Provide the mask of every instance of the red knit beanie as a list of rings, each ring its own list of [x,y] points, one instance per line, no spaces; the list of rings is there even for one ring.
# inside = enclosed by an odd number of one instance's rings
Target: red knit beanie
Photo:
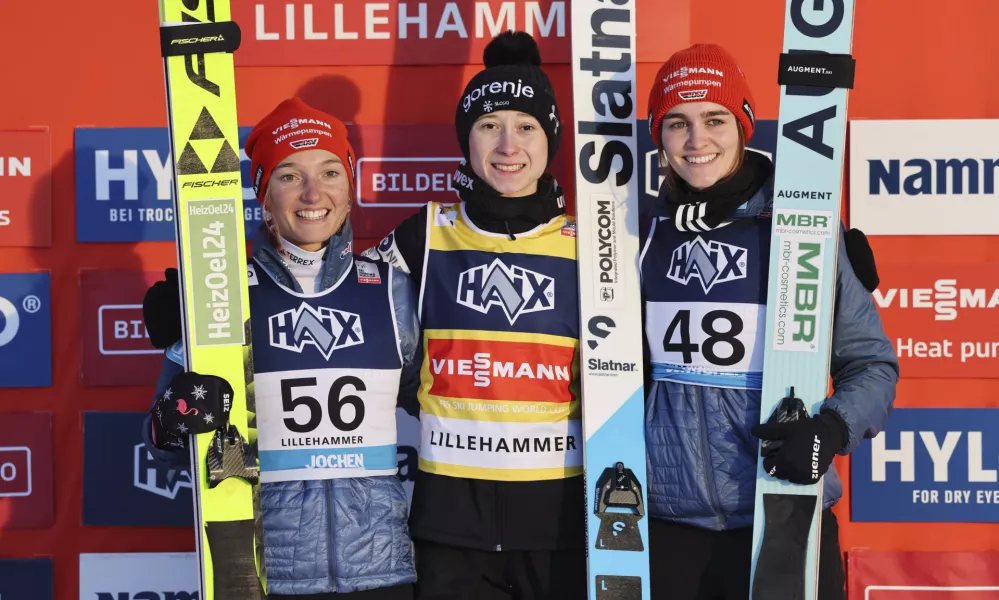
[[[711,102],[722,105],[732,112],[742,126],[746,143],[751,139],[755,125],[754,101],[744,73],[727,51],[715,44],[696,44],[672,55],[658,71],[649,99],[649,116],[650,134],[657,148],[661,149],[661,126],[663,118],[674,106],[685,102]]]
[[[282,102],[255,126],[244,144],[244,148],[251,161],[251,173],[253,186],[258,202],[262,203],[272,171],[283,160],[296,152],[314,149],[322,149],[333,153],[344,163],[352,191],[354,186],[356,156],[347,136],[347,129],[341,121],[332,116],[308,106],[299,98],[292,98]]]

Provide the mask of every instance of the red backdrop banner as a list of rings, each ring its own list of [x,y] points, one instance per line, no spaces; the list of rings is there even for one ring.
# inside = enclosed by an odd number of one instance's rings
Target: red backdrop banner
[[[999,552],[922,552],[878,551],[854,548],[850,550],[848,559],[849,587],[849,599],[854,600],[993,600],[999,596]]]

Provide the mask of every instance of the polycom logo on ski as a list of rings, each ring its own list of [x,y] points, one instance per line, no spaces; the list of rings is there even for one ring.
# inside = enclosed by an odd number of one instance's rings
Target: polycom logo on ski
[[[717,284],[746,278],[748,249],[716,241],[706,242],[698,235],[694,240],[682,244],[673,251],[667,278],[686,286],[693,278],[699,281],[706,294]]]
[[[555,298],[555,282],[553,278],[518,266],[508,266],[497,258],[492,263],[469,269],[459,275],[457,302],[461,305],[487,315],[494,307],[498,307],[504,314],[511,325],[523,314],[554,309]]]
[[[333,351],[364,343],[363,334],[359,315],[325,307],[315,308],[304,302],[299,308],[285,311],[269,317],[270,346],[301,353],[308,346],[312,346],[328,360]]]

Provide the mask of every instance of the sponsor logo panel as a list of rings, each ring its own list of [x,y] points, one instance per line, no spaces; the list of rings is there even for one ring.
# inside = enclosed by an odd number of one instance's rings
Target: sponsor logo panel
[[[17,131],[0,131],[0,246],[22,246],[51,247],[51,182],[52,174],[50,133],[48,129]]]
[[[81,379],[84,386],[152,385],[156,380],[161,368],[163,351],[152,347],[143,321],[142,302],[147,289],[164,276],[158,272],[82,270],[79,276],[81,299],[81,329],[83,350]]]
[[[83,467],[83,526],[162,526],[193,527],[193,515],[190,472],[185,469],[171,469],[154,460],[143,443],[142,428],[148,412],[85,412],[83,423],[84,446]]]
[[[853,120],[850,125],[850,224],[870,235],[989,235],[999,233],[999,205],[995,200],[999,161],[994,142],[999,134],[999,121],[991,119],[961,119],[957,120]]]
[[[0,596],[5,600],[53,600],[53,561],[50,557],[37,559],[8,559],[0,560]]]
[[[999,419],[995,409],[921,409],[897,408],[888,418],[883,432],[863,444],[853,453],[851,461],[851,518],[855,522],[999,522]]]
[[[79,560],[79,600],[199,600],[199,570],[196,552],[186,553],[81,553]]]
[[[76,193],[77,211],[77,242],[174,241],[173,175],[168,136],[165,128],[78,128],[75,132]],[[262,209],[255,199],[249,172],[251,162],[242,147],[251,127],[239,127],[239,155],[246,238],[251,240],[262,218]],[[211,165],[210,151],[205,149],[204,160]],[[201,182],[191,185],[205,185]]]
[[[867,600],[991,600],[999,596],[999,552],[886,551],[863,548],[849,548],[847,566],[849,597]]]
[[[991,264],[969,265],[893,265],[879,266],[881,283],[873,296],[882,319],[884,330],[895,347],[902,371],[906,377],[925,378],[999,378],[995,363],[999,355],[999,265]]]
[[[53,466],[51,413],[9,413],[0,418],[0,530],[49,527],[53,522]]]
[[[52,385],[52,363],[50,277],[49,273],[0,274],[0,387],[46,387]]]

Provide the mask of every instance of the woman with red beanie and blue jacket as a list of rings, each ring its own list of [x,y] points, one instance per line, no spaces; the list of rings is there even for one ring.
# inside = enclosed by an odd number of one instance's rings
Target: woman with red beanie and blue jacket
[[[717,599],[744,600],[749,597],[755,492],[760,440],[782,440],[782,446],[766,460],[772,476],[795,483],[810,482],[815,438],[819,440],[819,471],[824,473],[818,600],[844,599],[844,577],[836,518],[830,509],[841,497],[842,487],[836,468],[829,468],[834,454],[848,455],[864,440],[880,432],[893,405],[899,372],[895,350],[884,332],[870,292],[874,285],[857,277],[873,270],[873,264],[850,264],[863,254],[855,236],[841,234],[837,267],[831,374],[834,390],[815,417],[777,424],[759,424],[770,254],[773,166],[766,156],[746,149],[756,122],[754,101],[745,76],[735,60],[718,45],[698,44],[674,54],[657,72],[649,99],[649,129],[659,152],[665,178],[658,199],[641,221],[641,273],[647,361],[646,437],[649,477],[650,548],[652,597],[673,600]]]
[[[415,410],[415,389],[419,376],[419,327],[410,279],[390,266],[354,254],[349,212],[353,200],[356,158],[343,123],[295,98],[284,101],[256,125],[246,142],[254,190],[265,211],[248,262],[253,393],[246,398],[255,417],[260,464],[259,507],[268,598],[302,600],[404,600],[413,598],[416,577],[413,546],[408,532],[406,495],[396,470],[396,404]],[[153,285],[144,301],[144,319],[155,347],[168,348],[150,414],[143,428],[147,450],[158,460],[180,469],[189,466],[188,434],[214,431],[227,384],[221,378],[184,371],[177,279],[169,277]],[[302,399],[330,397],[330,413]]]

